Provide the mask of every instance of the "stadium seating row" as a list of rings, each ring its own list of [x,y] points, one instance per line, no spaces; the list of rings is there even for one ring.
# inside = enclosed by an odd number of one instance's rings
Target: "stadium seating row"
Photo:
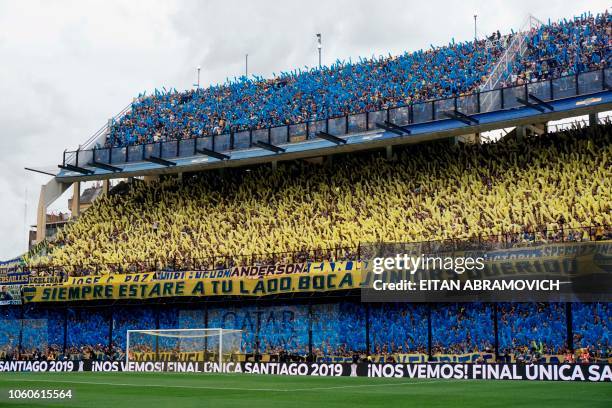
[[[519,84],[570,75],[609,66],[612,59],[610,48],[612,29],[610,16],[607,12],[596,16],[587,16],[571,20],[565,19],[555,23],[543,25],[536,29],[532,29],[527,38],[528,51],[513,64],[513,74],[510,78],[511,82],[505,85]]]
[[[312,311],[304,304],[286,304],[270,306],[219,307],[183,309],[176,307],[155,308],[144,306],[106,308],[66,309],[66,341],[67,353],[81,355],[86,349],[108,354],[110,335],[119,353],[126,348],[126,330],[133,329],[222,327],[243,330],[242,340],[244,352],[275,354],[283,352],[304,356],[309,350],[309,332],[311,330],[313,353],[318,356],[347,356],[366,350],[366,304],[347,302],[312,305]],[[395,304],[371,305],[368,324],[371,354],[412,353],[428,353],[428,313],[431,313],[432,339],[432,353],[462,354],[495,350],[494,313],[493,304]],[[562,354],[567,347],[566,304],[523,303],[497,304],[499,348],[501,354],[505,353],[518,355],[526,349],[535,349],[542,354]],[[34,354],[37,348],[43,353],[47,347],[62,351],[64,343],[64,312],[51,309],[25,309],[23,326],[15,308],[3,307],[0,328],[0,353],[10,354],[16,351],[21,338],[22,352]],[[609,334],[612,321],[612,310],[607,303],[575,303],[571,305],[574,348],[588,347],[598,356],[604,358],[611,357]]]
[[[174,260],[174,268],[189,267],[183,262],[223,255],[232,256],[238,265],[250,254],[264,254],[253,262],[266,262],[275,253],[292,253],[320,248],[357,248],[362,242],[404,242],[467,238],[495,242],[510,237],[517,241],[558,240],[564,230],[564,239],[575,241],[589,238],[591,232],[602,238],[606,227],[612,225],[612,178],[610,173],[612,152],[612,125],[605,125],[564,131],[519,141],[510,138],[494,143],[477,145],[423,144],[400,151],[396,160],[388,161],[378,154],[338,157],[328,165],[301,163],[280,164],[277,170],[262,167],[248,171],[241,169],[203,173],[182,179],[170,178],[153,183],[136,183],[125,193],[110,194],[99,199],[75,222],[65,227],[49,245],[49,257],[28,260],[30,264],[74,265],[89,263],[101,266],[100,272],[107,272],[118,265],[127,266],[146,260]],[[355,256],[348,251],[336,255],[341,258]],[[584,226],[594,226],[590,229],[578,230]]]
[[[337,62],[330,67],[319,69],[301,69],[281,74],[273,79],[253,78],[241,78],[223,85],[182,92],[158,90],[151,96],[139,96],[133,104],[130,112],[112,124],[105,146],[120,146],[196,137],[248,129],[259,129],[405,105],[415,102],[461,95],[476,90],[490,72],[514,34],[502,36],[498,34],[493,42],[485,40],[456,43],[401,55],[368,59],[357,62]],[[527,34],[528,51],[513,64],[510,85],[609,67],[612,57],[610,43],[612,23],[607,11],[596,16],[588,16],[547,24]]]

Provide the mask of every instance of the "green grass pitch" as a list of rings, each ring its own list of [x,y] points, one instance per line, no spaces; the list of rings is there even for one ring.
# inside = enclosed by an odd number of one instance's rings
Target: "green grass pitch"
[[[170,407],[174,408],[191,407],[245,407],[249,408],[348,407],[352,408],[371,407],[393,408],[398,407],[539,407],[612,407],[612,384],[604,383],[501,381],[382,379],[339,377],[299,377],[232,374],[124,373],[84,373],[0,373],[0,406],[15,407],[61,406],[94,408],[99,407],[148,407]],[[8,389],[72,389],[73,400],[8,400]]]

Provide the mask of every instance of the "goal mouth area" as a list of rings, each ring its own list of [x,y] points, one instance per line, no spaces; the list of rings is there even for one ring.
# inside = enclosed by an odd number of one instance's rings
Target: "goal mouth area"
[[[236,361],[244,354],[243,330],[237,329],[209,328],[191,328],[187,329],[126,329],[125,358],[126,363],[130,361],[209,361],[221,364],[225,362]]]

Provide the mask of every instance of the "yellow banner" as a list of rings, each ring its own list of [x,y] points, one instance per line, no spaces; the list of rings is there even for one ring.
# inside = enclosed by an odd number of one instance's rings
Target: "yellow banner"
[[[155,272],[146,272],[148,273],[126,274],[98,275],[97,276],[69,277],[64,283],[65,286],[80,285],[109,284],[110,283],[126,283],[149,282],[153,281],[155,277]]]
[[[277,276],[271,276],[258,279],[201,279],[162,281],[118,282],[114,281],[108,282],[100,281],[95,283],[51,286],[29,286],[23,287],[23,298],[25,302],[51,302],[97,300],[146,299],[170,297],[237,296],[262,296],[286,293],[309,292],[321,292],[359,288],[360,278],[360,270],[351,270],[342,272],[322,274],[308,274]]]

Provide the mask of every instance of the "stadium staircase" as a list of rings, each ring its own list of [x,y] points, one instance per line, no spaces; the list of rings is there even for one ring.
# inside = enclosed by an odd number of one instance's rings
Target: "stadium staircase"
[[[518,33],[515,34],[501,57],[485,81],[481,86],[479,90],[482,92],[489,91],[501,86],[508,78],[512,72],[512,68],[516,60],[524,55],[527,49],[527,43],[526,39],[528,34],[531,30],[536,29],[545,24],[532,15],[529,14]],[[483,102],[484,106],[490,107],[490,104],[494,103],[493,95],[489,93],[484,96]]]

